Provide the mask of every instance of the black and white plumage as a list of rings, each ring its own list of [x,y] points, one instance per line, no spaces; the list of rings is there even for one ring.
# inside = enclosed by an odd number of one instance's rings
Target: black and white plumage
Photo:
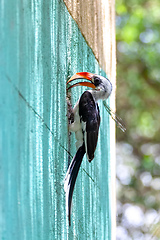
[[[83,93],[73,109],[74,120],[69,126],[70,131],[75,132],[77,142],[76,143],[77,151],[71,162],[66,174],[64,185],[64,189],[66,193],[66,210],[69,220],[69,226],[71,223],[71,207],[73,192],[76,180],[78,173],[83,157],[86,153],[88,161],[91,162],[94,157],[94,153],[97,145],[99,128],[100,124],[100,117],[99,108],[97,102],[100,99],[104,100],[110,96],[112,89],[112,85],[109,79],[103,77],[98,75],[86,72],[81,72],[83,73],[78,73],[71,77],[67,84],[72,81],[76,79],[86,79],[91,82],[79,82],[75,84],[68,88],[69,89],[75,86],[87,86],[93,88],[92,90],[88,90]]]

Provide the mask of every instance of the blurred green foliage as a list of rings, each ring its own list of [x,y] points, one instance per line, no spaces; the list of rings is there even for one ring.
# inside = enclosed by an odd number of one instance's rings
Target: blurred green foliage
[[[118,194],[118,200],[123,205],[130,203],[140,206],[144,214],[151,209],[156,211],[158,216],[160,197],[159,193],[160,187],[160,112],[160,0],[151,0],[147,1],[143,0],[116,0],[116,21],[117,55],[117,115],[123,119],[127,129],[125,134],[117,128],[117,141],[129,144],[132,147],[133,151],[126,159],[123,153],[121,157],[123,159],[121,165],[130,166],[135,162],[135,167],[132,166],[133,172],[129,184],[125,184],[118,178],[119,187]],[[151,230],[145,229],[143,225],[135,230],[130,227],[125,226],[123,219],[123,213],[118,214],[118,226],[126,227],[129,235],[127,239],[137,239],[133,236],[134,231],[139,231],[143,234],[148,234]],[[128,160],[132,154],[135,160]]]
[[[141,0],[131,1],[121,0],[116,2],[116,8],[117,18],[116,17],[117,44],[117,112],[125,121],[127,128],[127,134],[125,135],[119,132],[117,134],[118,140],[126,140],[132,144],[136,141],[139,142],[145,141],[160,142],[160,135],[159,137],[160,126],[159,122],[160,114],[159,107],[160,109],[160,25],[159,27],[160,19],[160,0],[146,1]]]

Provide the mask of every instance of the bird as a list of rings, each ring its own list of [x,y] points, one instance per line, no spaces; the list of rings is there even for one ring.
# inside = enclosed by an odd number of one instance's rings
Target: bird
[[[76,145],[77,151],[70,164],[67,171],[64,181],[64,188],[66,196],[66,211],[68,218],[69,222],[69,226],[71,226],[71,209],[73,192],[78,173],[85,153],[89,162],[93,160],[97,144],[100,124],[100,112],[99,107],[97,101],[99,100],[103,100],[107,99],[110,95],[112,91],[112,85],[109,79],[105,77],[95,74],[87,72],[80,72],[75,74],[67,81],[67,85],[73,81],[80,79],[83,80],[78,82],[68,87],[67,91],[72,88],[78,86],[86,86],[93,89],[84,91],[75,105],[73,109],[70,110],[72,117],[72,121],[69,122],[69,131],[75,132],[76,141]],[[83,79],[87,80],[89,81],[84,81]]]

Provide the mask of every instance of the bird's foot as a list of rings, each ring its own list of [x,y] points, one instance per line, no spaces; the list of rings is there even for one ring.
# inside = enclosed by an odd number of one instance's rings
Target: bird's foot
[[[69,125],[73,123],[74,121],[74,115],[72,105],[68,96],[67,99],[68,113],[67,112],[68,121]]]

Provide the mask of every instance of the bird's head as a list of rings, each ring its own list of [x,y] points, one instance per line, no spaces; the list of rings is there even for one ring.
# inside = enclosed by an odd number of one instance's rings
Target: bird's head
[[[75,80],[80,79],[84,79],[88,80],[88,82],[84,82],[82,81],[78,82],[67,88],[68,90],[72,88],[72,87],[79,86],[85,86],[89,87],[93,89],[92,92],[98,100],[99,99],[106,99],[110,96],[112,89],[112,85],[109,79],[99,75],[90,73],[88,72],[79,72],[81,73],[77,73],[70,78],[67,82],[67,84]]]

